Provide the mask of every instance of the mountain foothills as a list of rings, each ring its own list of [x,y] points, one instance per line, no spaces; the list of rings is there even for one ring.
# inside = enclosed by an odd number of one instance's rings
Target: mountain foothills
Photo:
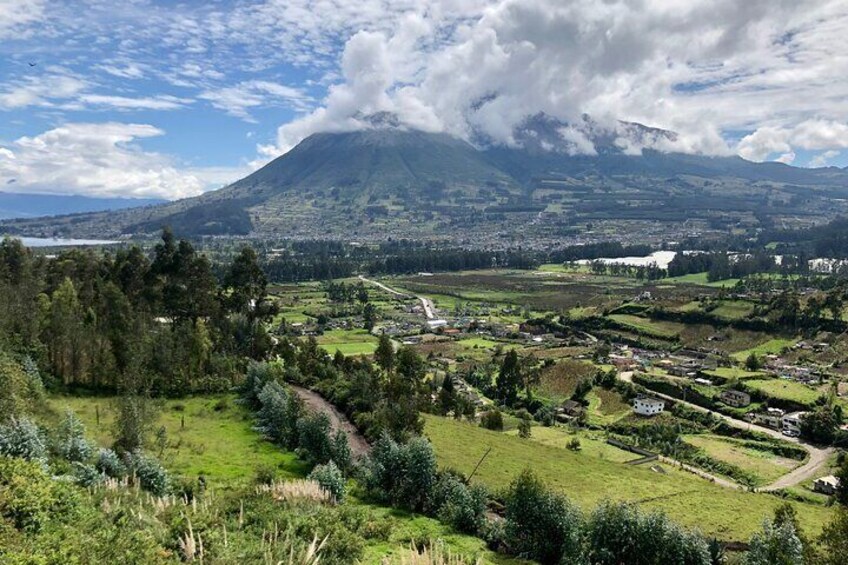
[[[448,135],[411,129],[389,113],[364,117],[365,130],[314,134],[258,171],[224,188],[193,198],[127,210],[76,214],[46,219],[14,219],[0,224],[3,231],[28,236],[110,237],[152,234],[169,224],[182,235],[245,235],[305,238],[373,238],[412,237],[486,246],[528,240],[543,243],[584,231],[629,233],[648,243],[773,227],[802,228],[822,222],[848,210],[848,172],[839,168],[801,169],[778,163],[753,163],[738,157],[715,157],[674,152],[676,134],[630,122],[606,129],[585,116],[580,124],[566,124],[541,113],[527,119],[513,131],[513,145],[495,145],[482,136],[472,136],[473,144]]]

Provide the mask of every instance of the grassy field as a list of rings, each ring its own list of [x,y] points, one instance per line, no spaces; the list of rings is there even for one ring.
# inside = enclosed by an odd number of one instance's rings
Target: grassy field
[[[633,329],[639,333],[666,339],[672,339],[679,335],[685,328],[685,324],[679,324],[674,322],[658,321],[627,314],[614,314],[607,317],[618,323]]]
[[[790,347],[796,343],[798,339],[772,338],[754,347],[741,351],[737,352],[732,355],[737,361],[744,362],[751,353],[760,356],[771,354],[779,354],[785,347]]]
[[[608,425],[613,423],[630,414],[632,409],[629,403],[625,402],[619,394],[613,391],[607,390],[600,387],[595,387],[586,397],[589,402],[587,413],[589,423],[595,425]]]
[[[766,374],[758,371],[754,372],[749,371],[736,367],[717,367],[716,369],[706,370],[704,372],[705,374],[719,377],[726,379],[746,380],[753,379],[757,379],[766,376]]]
[[[728,320],[738,320],[748,317],[754,310],[755,305],[751,302],[739,300],[724,300],[719,302],[719,306],[709,312],[714,316]]]
[[[588,511],[604,499],[636,501],[647,509],[661,509],[679,523],[725,540],[746,540],[782,501],[778,497],[723,488],[680,470],[663,465],[666,473],[657,473],[644,466],[633,467],[600,458],[589,453],[575,452],[483,429],[473,425],[433,416],[426,416],[425,432],[434,445],[440,465],[451,467],[468,474],[490,446],[493,450],[480,467],[475,478],[493,488],[504,488],[525,468],[533,469],[545,482],[567,495]],[[817,535],[830,519],[831,510],[810,504],[794,503],[803,528],[812,535]]]
[[[176,474],[191,478],[204,475],[211,484],[250,480],[259,466],[274,467],[281,477],[296,477],[305,474],[306,468],[293,453],[284,452],[265,441],[252,429],[253,421],[246,409],[236,403],[235,395],[221,395],[162,401],[154,429],[164,425],[167,433],[168,445],[163,454],[163,460],[167,468]],[[59,414],[67,407],[73,409],[86,426],[89,436],[102,446],[110,446],[113,442],[113,399],[98,397],[78,397],[62,396],[50,398],[50,404]],[[96,424],[99,410],[100,424]]]
[[[735,465],[751,473],[759,479],[758,485],[768,484],[800,465],[799,461],[787,458],[779,457],[769,452],[745,447],[741,442],[728,438],[708,434],[687,435],[682,438],[688,443],[702,449],[713,458]]]
[[[639,456],[608,444],[600,434],[574,430],[561,426],[552,427],[534,426],[532,431],[530,439],[543,445],[566,449],[569,442],[576,438],[580,441],[580,453],[585,455],[603,460],[618,462],[625,462],[639,458]],[[517,429],[506,434],[517,437]]]
[[[708,272],[703,272],[701,273],[693,273],[676,277],[670,277],[662,280],[663,283],[682,284],[690,284],[717,288],[724,287],[733,287],[741,279],[729,279],[712,282],[708,281]]]
[[[762,391],[770,396],[793,401],[804,404],[813,404],[822,393],[821,392],[801,383],[795,381],[782,379],[751,379],[745,381],[745,385],[751,388]]]
[[[322,335],[317,337],[318,344],[329,353],[333,354],[338,350],[347,356],[366,355],[370,355],[376,350],[378,343],[378,339],[363,329],[358,329],[354,330],[331,330],[326,332]]]
[[[455,343],[463,348],[470,349],[492,349],[499,345],[510,345],[508,344],[504,344],[488,339],[476,337],[468,338],[459,340]]]

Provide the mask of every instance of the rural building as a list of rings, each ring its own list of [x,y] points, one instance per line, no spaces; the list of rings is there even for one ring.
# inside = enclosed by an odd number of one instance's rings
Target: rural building
[[[832,475],[815,479],[813,487],[815,492],[817,492],[828,495],[834,495],[839,485],[839,479]]]
[[[807,413],[805,412],[794,412],[783,415],[782,419],[782,426],[784,434],[796,436],[800,434],[800,426],[802,417]]]
[[[571,417],[578,417],[582,415],[585,411],[584,406],[578,402],[573,400],[566,400],[562,405],[562,409],[565,414]]]
[[[634,409],[635,413],[644,416],[652,416],[664,412],[665,402],[661,400],[647,397],[639,397],[634,400]]]
[[[754,423],[775,429],[780,429],[783,427],[782,420],[784,414],[783,410],[776,408],[769,408],[764,412],[759,412],[751,414],[751,418]]]
[[[737,407],[741,407],[748,406],[751,401],[750,395],[744,392],[731,389],[729,390],[725,390],[719,395],[722,402],[730,406]]]
[[[638,365],[638,361],[632,357],[627,357],[619,355],[611,354],[609,358],[610,363],[620,370],[625,370],[634,368]]]

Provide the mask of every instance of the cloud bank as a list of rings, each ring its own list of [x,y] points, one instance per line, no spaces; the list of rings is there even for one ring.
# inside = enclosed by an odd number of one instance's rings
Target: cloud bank
[[[85,194],[91,196],[114,196],[180,198],[200,194],[206,184],[201,176],[178,170],[168,158],[160,154],[143,151],[132,143],[136,140],[164,135],[164,131],[150,125],[111,123],[69,123],[34,137],[21,137],[0,151],[0,186],[13,187],[14,191],[29,190],[33,192]]]
[[[620,119],[671,129],[681,134],[665,150],[722,154],[736,150],[744,157],[761,160],[777,153],[788,154],[794,146],[804,149],[842,147],[848,140],[845,72],[847,68],[848,7],[843,2],[751,0],[742,4],[732,0],[585,1],[501,0],[480,5],[456,18],[443,2],[423,2],[399,16],[391,31],[376,26],[356,32],[346,43],[340,62],[341,80],[331,85],[322,106],[307,116],[279,128],[275,151],[283,152],[312,132],[367,127],[355,117],[360,112],[391,111],[413,126],[432,131],[444,131],[468,139],[479,132],[500,143],[512,144],[514,128],[524,117],[540,112],[577,124],[584,113],[613,130]],[[736,148],[726,132],[753,130]],[[775,136],[775,130],[798,132]]]

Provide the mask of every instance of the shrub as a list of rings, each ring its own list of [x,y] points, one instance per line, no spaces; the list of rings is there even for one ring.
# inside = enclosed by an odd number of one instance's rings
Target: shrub
[[[40,429],[29,418],[12,418],[8,425],[0,425],[0,455],[33,461],[45,466],[47,462],[47,445]]]
[[[353,460],[352,455],[346,434],[339,429],[333,437],[331,448],[331,457],[345,476],[349,475],[353,469]]]
[[[299,452],[307,462],[313,465],[327,463],[332,459],[333,451],[333,444],[330,438],[330,425],[329,418],[324,414],[311,414],[299,420],[297,424]]]
[[[282,375],[282,366],[276,363],[259,362],[251,361],[247,369],[245,380],[241,388],[242,398],[251,408],[258,408],[263,404],[260,397],[262,391],[267,384],[273,382],[278,383]]]
[[[65,460],[72,462],[83,462],[87,460],[91,457],[93,449],[91,445],[85,438],[85,427],[73,411],[66,408],[63,418],[58,427],[56,437],[56,453]]]
[[[16,528],[30,532],[37,532],[51,520],[64,518],[76,510],[79,501],[76,490],[66,483],[53,480],[38,463],[21,459],[0,457],[0,516],[10,520]]]
[[[426,439],[417,437],[405,444],[399,444],[384,433],[376,443],[367,464],[364,481],[367,487],[374,495],[395,505],[414,510],[424,509],[436,480],[436,462],[432,447]]]
[[[117,398],[117,411],[115,425],[115,436],[116,440],[114,446],[120,453],[132,452],[141,448],[155,418],[155,406],[144,396],[130,394]]]
[[[101,484],[103,481],[104,475],[93,465],[75,461],[73,463],[73,476],[76,483],[84,487],[89,487]]]
[[[264,464],[256,468],[254,476],[254,483],[258,485],[268,485],[273,483],[276,479],[276,469],[272,465]]]
[[[584,563],[582,541],[582,517],[578,508],[565,498],[549,491],[531,471],[525,469],[513,482],[506,493],[506,505],[505,542],[521,557],[537,560],[543,563]]]
[[[257,429],[273,442],[288,448],[293,448],[297,445],[298,437],[297,423],[302,410],[299,402],[296,397],[290,395],[284,387],[275,381],[266,383],[257,397],[261,406],[257,413]]]
[[[481,420],[480,425],[484,428],[497,431],[503,431],[504,427],[503,417],[500,411],[496,409],[492,409],[483,413],[481,416]]]
[[[745,561],[745,565],[795,565],[803,562],[803,546],[792,524],[787,521],[778,526],[766,520],[761,531],[754,534],[751,539],[749,551]]]
[[[116,452],[110,449],[101,448],[98,453],[95,463],[95,468],[101,473],[111,478],[118,479],[124,478],[128,472],[126,467]]]
[[[443,474],[435,485],[429,502],[432,511],[442,521],[450,525],[457,530],[465,533],[474,534],[481,530],[485,522],[487,492],[485,488],[479,485],[470,487],[454,476],[447,474]]]
[[[340,469],[333,461],[329,461],[328,463],[316,466],[310,474],[308,478],[317,482],[320,486],[331,494],[336,503],[342,503],[345,495],[345,479]]]
[[[167,472],[156,459],[148,456],[138,450],[129,455],[130,467],[141,488],[157,496],[163,496],[168,493],[170,486],[170,479]]]
[[[710,565],[710,555],[708,543],[700,535],[686,531],[670,521],[661,513],[644,514],[635,506],[624,503],[614,503],[606,502],[597,507],[590,518],[587,528],[590,562],[599,565],[615,565],[627,561],[632,555],[640,555],[645,565],[662,565],[668,563],[677,563],[681,565]]]
[[[529,417],[521,417],[518,427],[518,435],[520,438],[527,439],[531,437],[532,431],[531,425],[531,421]]]

